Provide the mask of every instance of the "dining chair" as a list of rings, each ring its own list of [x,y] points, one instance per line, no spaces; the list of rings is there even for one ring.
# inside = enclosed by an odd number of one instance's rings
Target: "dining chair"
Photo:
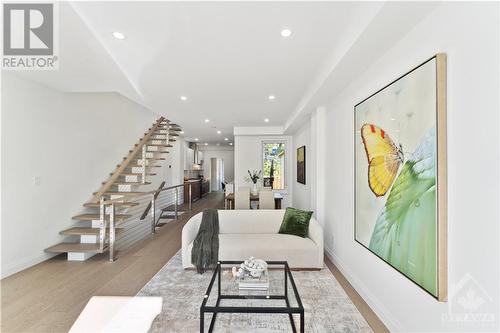
[[[274,195],[273,191],[269,190],[261,190],[259,193],[259,209],[275,209],[274,196]]]
[[[224,192],[225,198],[225,204],[224,202],[225,207],[223,208],[227,209],[230,208],[230,202],[228,202],[227,198],[229,195],[234,193],[234,183],[227,183],[225,187],[225,194]]]
[[[232,183],[227,183],[225,187],[225,191],[226,195],[227,195],[234,192],[234,184]]]
[[[250,188],[248,187],[239,187],[237,192],[235,192],[234,197],[235,197],[234,204],[234,209],[249,209],[250,207]]]

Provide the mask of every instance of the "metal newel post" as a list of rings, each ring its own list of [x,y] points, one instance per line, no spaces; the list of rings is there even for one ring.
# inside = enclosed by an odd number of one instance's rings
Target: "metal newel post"
[[[104,197],[101,197],[100,202],[99,211],[100,215],[99,219],[100,221],[99,240],[100,252],[102,253],[104,250],[105,230],[106,225],[105,216],[106,211],[105,210]]]
[[[192,208],[192,183],[189,183],[189,209],[191,212]]]
[[[170,127],[170,123],[171,122],[167,121],[166,139],[166,144],[168,147],[169,143],[169,137]]]
[[[147,146],[145,143],[142,148],[142,181],[141,179],[142,184],[145,184],[146,182],[146,158]]]
[[[151,213],[152,217],[151,228],[151,233],[154,234],[155,234],[156,221],[155,214],[155,196],[153,193],[151,203]]]
[[[178,217],[178,187],[176,187],[175,190],[175,218],[177,221]]]
[[[114,253],[115,233],[115,208],[114,204],[111,204],[109,213],[110,217],[109,219],[110,223],[109,232],[109,261],[112,262],[114,261]]]

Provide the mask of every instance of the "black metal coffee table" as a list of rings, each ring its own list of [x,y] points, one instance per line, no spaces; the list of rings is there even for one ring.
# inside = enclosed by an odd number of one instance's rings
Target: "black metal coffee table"
[[[300,318],[299,332],[304,333],[304,309],[288,264],[286,261],[267,261],[268,266],[269,288],[267,291],[245,290],[239,290],[237,281],[232,277],[231,270],[231,266],[239,266],[243,261],[220,261],[215,269],[200,309],[200,333],[204,333],[205,321],[205,313],[212,313],[212,316],[208,332],[213,331],[216,319],[218,313],[251,313],[274,314],[288,314],[290,321],[292,331],[297,332],[293,314],[299,314]],[[217,287],[213,286],[217,278]]]

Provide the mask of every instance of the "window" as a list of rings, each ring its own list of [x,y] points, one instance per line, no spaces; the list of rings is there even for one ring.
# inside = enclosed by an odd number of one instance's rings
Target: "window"
[[[285,143],[281,142],[264,142],[263,145],[263,186],[278,190],[285,190]]]

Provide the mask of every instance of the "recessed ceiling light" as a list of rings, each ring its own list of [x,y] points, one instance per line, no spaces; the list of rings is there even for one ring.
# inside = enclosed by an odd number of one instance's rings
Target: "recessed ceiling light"
[[[264,120],[266,123],[270,121],[269,118],[265,118]]]
[[[217,134],[221,134],[221,131],[219,130],[218,129]]]
[[[234,144],[231,142],[228,144],[231,146]]]
[[[120,32],[116,31],[114,33],[113,31],[113,36],[117,39],[122,40],[126,38],[124,34]]]
[[[274,100],[276,98],[275,95],[269,95],[268,98],[270,100]]]
[[[183,95],[184,96],[180,96],[180,98],[182,101],[186,101],[187,99],[187,97]]]
[[[225,141],[228,141],[228,138],[224,138]]]
[[[199,141],[199,139],[197,138],[193,139],[196,141]]]
[[[282,29],[281,32],[281,36],[285,38],[290,37],[292,33],[293,32],[289,29],[285,28],[286,29]]]
[[[204,123],[209,123],[211,121],[208,119],[203,120],[206,122]]]
[[[208,143],[204,143],[205,146],[208,146]]]

